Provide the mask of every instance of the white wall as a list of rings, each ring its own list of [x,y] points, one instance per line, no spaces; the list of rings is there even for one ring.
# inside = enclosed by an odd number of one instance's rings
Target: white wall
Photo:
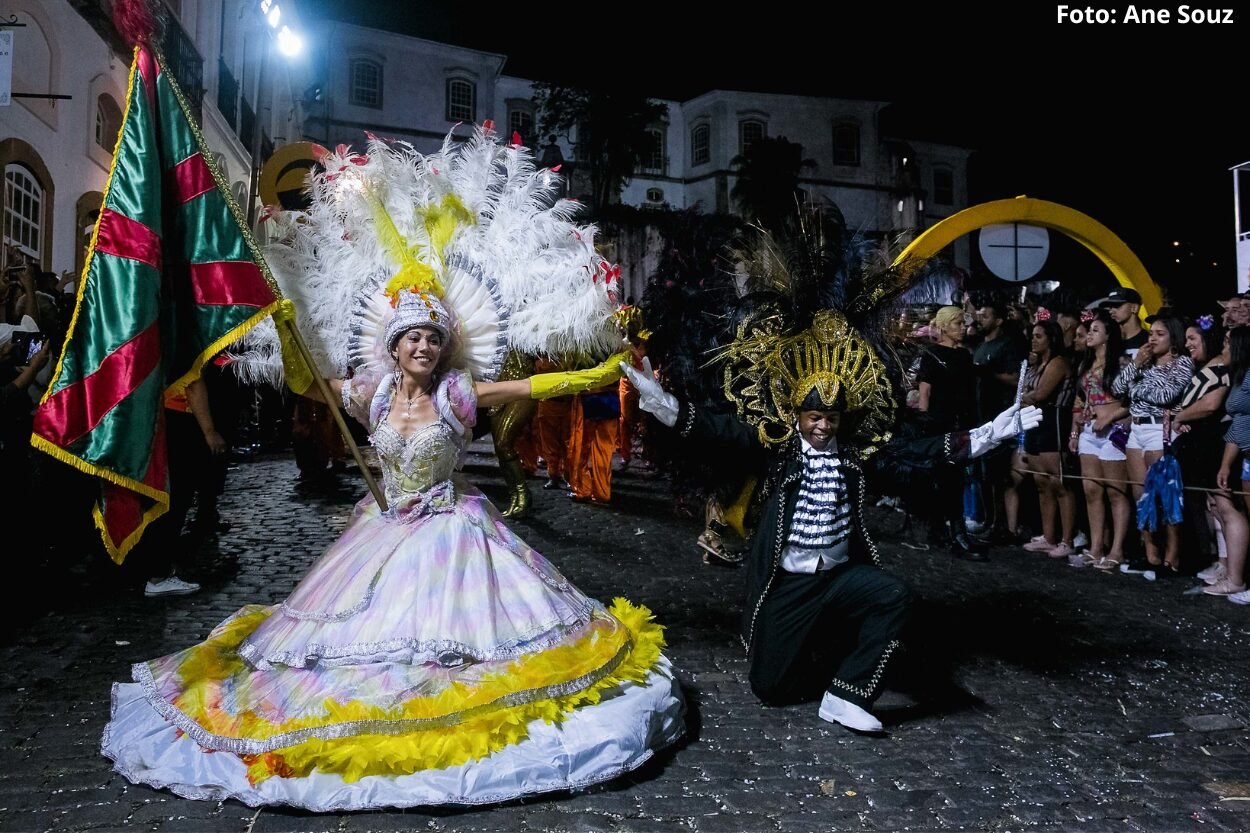
[[[51,237],[43,242],[42,267],[58,272],[74,268],[81,237],[76,227],[76,201],[86,192],[102,192],[106,183],[114,136],[107,141],[108,152],[94,146],[96,95],[103,92],[113,96],[120,108],[124,108],[129,63],[113,56],[105,43],[70,6],[61,0],[18,0],[4,8],[28,27],[14,29],[14,91],[72,95],[69,101],[14,99],[9,107],[0,108],[0,141],[15,139],[32,146],[51,177],[54,195],[50,215]]]
[[[366,130],[387,138],[407,140],[420,151],[435,151],[456,122],[446,118],[446,83],[449,77],[464,79],[476,85],[476,122],[492,119],[501,124],[506,119],[496,87],[504,61],[503,56],[336,22],[318,29],[316,37],[325,45],[323,74],[326,81],[327,107],[310,113],[303,127],[307,136],[330,145],[341,143],[359,146],[366,140]],[[380,108],[353,104],[350,97],[351,66],[354,59],[372,60],[382,67],[382,100]],[[471,126],[460,128],[467,134]]]
[[[69,102],[15,99],[10,107],[0,108],[0,147],[30,146],[51,180],[53,201],[45,220],[44,268],[59,272],[77,267],[82,243],[75,210],[83,194],[104,191],[115,137],[108,138],[106,151],[94,143],[97,96],[108,93],[123,111],[130,57],[114,54],[103,38],[66,0],[17,0],[5,9],[28,27],[15,29],[14,91],[71,94]],[[298,102],[310,76],[307,57],[290,61],[272,51],[262,80],[259,71],[262,50],[271,48],[272,38],[251,0],[182,0],[171,5],[203,59],[204,96],[202,126],[206,142],[224,164],[229,179],[245,197],[251,166],[250,149],[217,109],[218,56],[224,60],[241,83],[253,107],[261,100],[259,118],[275,145],[302,139],[302,108]],[[298,16],[292,0],[286,0],[285,19],[298,27]],[[258,81],[264,82],[264,94],[257,94]]]

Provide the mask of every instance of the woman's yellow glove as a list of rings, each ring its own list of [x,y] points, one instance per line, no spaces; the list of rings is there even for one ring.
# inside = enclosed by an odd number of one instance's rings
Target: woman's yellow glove
[[[628,351],[623,351],[610,357],[600,364],[590,369],[575,371],[540,374],[530,377],[531,391],[530,396],[531,400],[541,400],[578,393],[602,387],[620,379],[622,375],[619,363],[630,360]]]
[[[295,326],[296,312],[294,304],[288,299],[283,299],[272,315],[276,325],[280,342],[284,375],[287,387],[297,394],[304,394],[314,383],[314,372],[307,364],[297,346],[291,328]]]

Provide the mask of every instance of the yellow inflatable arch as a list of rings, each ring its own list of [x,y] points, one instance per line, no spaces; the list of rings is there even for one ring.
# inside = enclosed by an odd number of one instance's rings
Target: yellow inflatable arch
[[[961,236],[989,225],[1019,222],[1063,233],[1088,249],[1109,269],[1121,286],[1133,288],[1141,295],[1143,302],[1139,313],[1143,318],[1160,308],[1163,303],[1162,292],[1150,277],[1145,267],[1125,243],[1107,228],[1086,214],[1056,203],[1022,196],[972,206],[942,220],[919,235],[899,256],[896,263],[908,257],[930,258]]]

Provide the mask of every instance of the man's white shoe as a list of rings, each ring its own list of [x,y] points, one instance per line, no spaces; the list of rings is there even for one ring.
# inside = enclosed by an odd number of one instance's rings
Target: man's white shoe
[[[820,718],[829,722],[835,722],[854,730],[866,732],[881,732],[883,728],[882,723],[869,712],[850,702],[826,692],[822,700],[818,713]]]
[[[158,582],[147,581],[144,593],[146,597],[150,597],[166,595],[186,595],[196,593],[202,588],[199,584],[181,580],[175,575]]]

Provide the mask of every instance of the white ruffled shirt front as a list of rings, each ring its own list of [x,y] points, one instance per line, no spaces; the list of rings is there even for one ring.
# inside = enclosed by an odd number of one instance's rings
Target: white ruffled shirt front
[[[782,554],[782,569],[788,572],[810,574],[829,569],[847,561],[849,557],[850,506],[846,504],[846,491],[844,485],[840,488],[829,488],[827,483],[818,486],[817,481],[826,480],[826,473],[832,471],[840,483],[838,447],[834,438],[822,453],[800,436],[801,447],[804,458],[804,472],[792,525],[805,523],[812,532],[821,527],[838,539],[827,547],[812,548],[787,545]],[[832,500],[840,505],[826,506]]]

